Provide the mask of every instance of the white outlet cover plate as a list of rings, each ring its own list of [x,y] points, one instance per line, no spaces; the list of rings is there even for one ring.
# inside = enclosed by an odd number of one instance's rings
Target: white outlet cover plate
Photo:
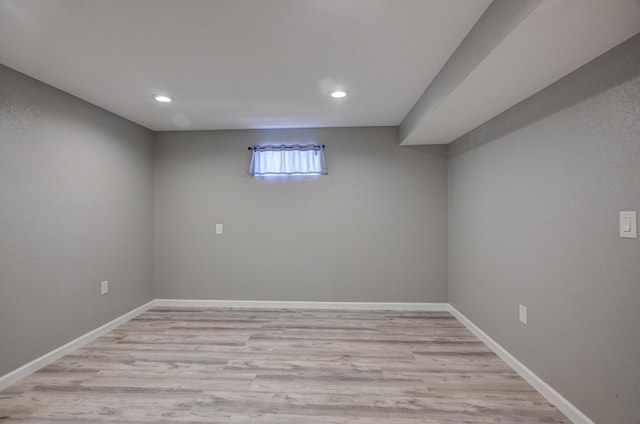
[[[527,324],[527,310],[526,306],[520,305],[519,306],[519,318],[521,323],[526,324]]]
[[[101,295],[104,295],[108,293],[108,281],[102,281],[101,284]]]
[[[637,211],[620,211],[620,238],[628,238],[637,239]]]

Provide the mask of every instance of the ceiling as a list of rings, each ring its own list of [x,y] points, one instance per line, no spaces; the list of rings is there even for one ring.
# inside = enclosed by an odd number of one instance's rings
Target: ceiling
[[[402,144],[446,144],[640,31],[640,0],[495,0],[413,0],[0,0],[0,63],[28,75],[153,130],[183,130],[361,126],[400,126]],[[327,94],[334,88],[346,88],[350,94],[344,99],[334,100]],[[151,96],[159,92],[175,98],[171,104],[156,103]],[[507,20],[505,12],[516,3],[521,10]],[[474,37],[490,40],[479,50]]]

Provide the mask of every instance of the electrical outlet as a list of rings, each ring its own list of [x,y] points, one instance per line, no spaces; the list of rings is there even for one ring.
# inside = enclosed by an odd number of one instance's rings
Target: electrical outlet
[[[522,305],[519,305],[519,319],[521,323],[526,324],[527,324],[527,310],[526,306]]]
[[[108,293],[108,281],[102,281],[101,284],[101,295],[104,295]]]

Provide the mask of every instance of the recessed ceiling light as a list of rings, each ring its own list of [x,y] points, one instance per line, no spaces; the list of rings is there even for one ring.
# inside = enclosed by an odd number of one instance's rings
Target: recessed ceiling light
[[[347,95],[347,91],[345,90],[341,90],[337,89],[339,90],[334,90],[330,92],[330,96],[337,99],[346,97]]]
[[[169,103],[173,101],[174,100],[170,97],[166,95],[162,95],[158,94],[156,95],[154,95],[154,99],[159,102],[164,103]]]

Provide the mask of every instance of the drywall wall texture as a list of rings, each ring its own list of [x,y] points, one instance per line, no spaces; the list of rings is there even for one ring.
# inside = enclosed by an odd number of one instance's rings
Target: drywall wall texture
[[[151,132],[141,127],[60,91],[0,65],[0,376],[154,298],[152,275],[152,184],[153,180]],[[109,294],[100,296],[101,280],[109,280]]]
[[[640,36],[635,37],[452,143],[448,165],[449,197],[449,301],[459,310],[597,423],[618,424],[637,422],[640,410],[640,240],[619,239],[619,211],[640,209]],[[518,323],[518,304],[528,307],[528,325]]]
[[[155,148],[156,289],[159,298],[319,301],[441,302],[447,300],[446,277],[446,160],[442,147],[405,148],[398,145],[397,128],[355,128],[178,132],[156,133]],[[325,144],[329,176],[302,178],[253,178],[246,174],[250,159],[249,145],[267,144],[312,143]],[[215,235],[215,223],[223,224],[223,235]]]

